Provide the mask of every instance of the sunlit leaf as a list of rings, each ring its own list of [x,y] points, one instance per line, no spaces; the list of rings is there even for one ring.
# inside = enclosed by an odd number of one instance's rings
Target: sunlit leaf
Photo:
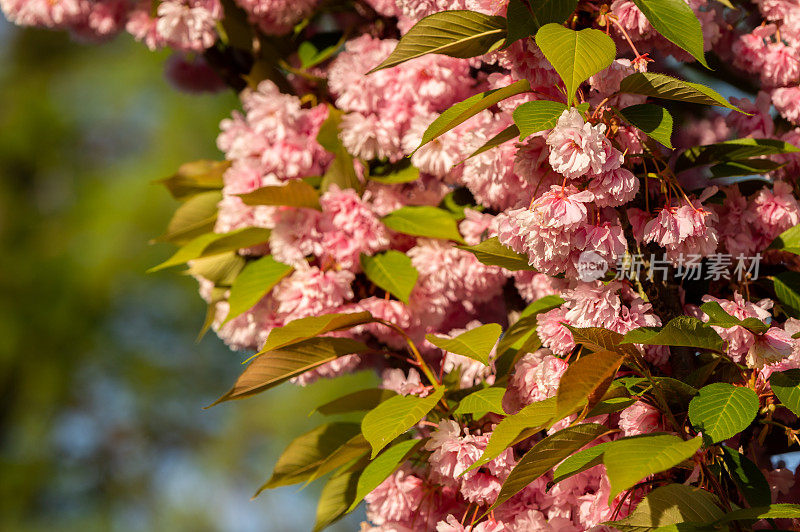
[[[720,304],[714,301],[709,301],[701,305],[700,309],[710,317],[708,324],[721,327],[728,328],[736,326],[741,326],[756,334],[760,334],[766,332],[770,327],[756,318],[751,317],[741,320],[730,315],[722,308]]]
[[[702,443],[700,436],[689,440],[684,440],[675,435],[654,433],[640,436],[620,439],[609,443],[603,451],[603,460],[611,487],[608,504],[612,504],[613,499],[620,493],[630,488],[647,476],[670,469],[693,456]]]
[[[622,343],[631,343],[649,345],[660,345],[690,347],[701,349],[706,349],[722,353],[725,353],[725,343],[716,331],[699,319],[689,316],[679,316],[670,320],[664,328],[646,327],[637,328],[625,334]]]
[[[502,332],[502,328],[499,324],[491,323],[479,326],[464,332],[453,338],[446,338],[440,337],[430,334],[426,335],[427,340],[441,349],[453,353],[464,356],[488,365],[489,361],[489,356]]]
[[[314,316],[294,320],[279,328],[272,329],[261,352],[265,352],[273,350],[330,332],[350,328],[354,326],[372,322],[373,318],[369,312],[329,314]]]
[[[461,243],[465,243],[460,234],[454,218],[444,210],[430,206],[405,206],[385,216],[382,220],[387,227],[397,232],[414,236],[451,240]]]
[[[800,225],[795,225],[795,226],[783,232],[770,244],[769,249],[776,249],[800,255]]]
[[[462,10],[436,12],[420,20],[403,36],[390,56],[368,73],[392,67],[409,60],[428,54],[441,54],[459,58],[467,58],[482,55],[496,49],[503,43],[506,33],[506,20],[502,17],[486,15],[478,12]]]
[[[584,356],[570,364],[560,381],[557,393],[557,417],[562,418],[584,406],[588,411],[601,400],[625,357],[618,353],[610,351],[598,351]]]
[[[157,238],[157,242],[169,242],[179,245],[183,245],[196,237],[213,231],[218,211],[217,205],[222,200],[222,192],[218,190],[213,190],[206,192],[202,192],[194,195],[177,208],[168,224],[165,234]]]
[[[738,107],[734,106],[718,93],[712,89],[701,84],[688,82],[663,74],[646,72],[644,73],[638,72],[629,75],[621,81],[619,92],[645,95],[670,100],[724,107],[738,111]]]
[[[720,518],[713,524],[718,525],[734,521],[748,520],[775,519],[791,519],[800,518],[800,505],[796,504],[777,503],[766,506],[751,508],[742,508],[734,510],[728,513],[723,517]]]
[[[555,127],[559,117],[568,108],[565,104],[558,102],[547,100],[536,100],[521,104],[514,110],[513,115],[514,121],[520,132],[520,141],[535,133]]]
[[[704,38],[700,22],[691,7],[682,0],[634,0],[635,4],[642,12],[656,31],[673,43],[686,51],[707,68],[709,68],[704,55]]]
[[[716,496],[705,490],[682,484],[670,484],[656,488],[646,495],[629,516],[619,521],[605,523],[621,530],[628,530],[630,526],[642,531],[653,530],[682,523],[712,523],[725,515]]]
[[[356,493],[355,497],[348,511],[352,511],[366,495],[375,489],[399,467],[405,459],[423,444],[425,440],[419,440],[411,439],[394,444],[381,453],[366,466],[358,479]]]
[[[608,67],[616,57],[616,47],[613,40],[603,32],[595,29],[586,29],[575,31],[564,27],[559,24],[546,24],[540,28],[536,35],[536,43],[544,55],[562,79],[566,87],[568,101],[571,103],[579,86],[590,77]]]
[[[179,265],[195,259],[221,254],[252,246],[266,242],[270,235],[270,230],[256,227],[246,227],[226,233],[208,233],[198,236],[182,247],[171,257],[166,261],[152,268],[147,272],[153,272],[173,266]]]
[[[233,284],[228,298],[229,310],[224,322],[224,324],[250,309],[272,290],[275,285],[292,271],[292,267],[276,261],[268,255],[246,265]]]
[[[505,388],[495,387],[489,387],[477,391],[461,399],[457,408],[454,413],[457,415],[471,414],[476,420],[481,418],[490,412],[501,415],[505,415],[502,405],[502,400],[506,390]]]
[[[499,456],[506,449],[517,441],[524,432],[538,431],[546,427],[552,420],[555,414],[555,398],[549,398],[532,404],[525,407],[517,413],[503,418],[494,428],[489,441],[481,457],[466,470],[469,471],[475,469]]]
[[[244,398],[264,391],[303,373],[344,355],[367,352],[369,348],[361,342],[348,338],[318,337],[308,339],[280,349],[264,352],[256,357],[247,367],[230,390],[216,401],[211,406],[230,400]]]
[[[442,113],[430,124],[424,133],[420,144],[415,151],[424,145],[464,122],[482,111],[491,107],[503,100],[516,95],[530,91],[530,83],[526,80],[520,80],[502,88],[489,90],[472,96],[452,106]]]
[[[530,270],[535,270],[529,265],[527,256],[519,253],[499,242],[498,237],[492,237],[473,246],[463,245],[458,247],[474,254],[479,262],[488,265],[499,266],[511,271]]]
[[[747,428],[756,416],[759,406],[759,399],[755,392],[749,388],[737,387],[727,383],[713,383],[700,389],[699,394],[690,401],[688,410],[689,418],[696,429],[700,431],[714,443],[728,439]]]
[[[246,205],[263,205],[303,207],[316,209],[320,209],[319,198],[318,192],[310,185],[302,179],[293,179],[282,185],[272,186],[265,186],[248,193],[239,195],[242,201]]]
[[[786,142],[774,139],[756,138],[742,138],[712,144],[696,146],[688,149],[681,154],[675,164],[676,171],[682,171],[690,168],[723,162],[740,161],[745,161],[751,158],[786,153],[792,153],[800,151],[797,147]]]
[[[176,173],[171,176],[157,181],[166,187],[174,198],[180,201],[184,201],[200,193],[221,190],[224,184],[222,176],[230,166],[230,161],[198,160],[181,165]]]
[[[367,413],[362,421],[362,432],[372,448],[372,459],[388,444],[420,421],[436,404],[443,396],[445,389],[440,387],[424,398],[412,395],[404,396],[399,395],[386,400]]]
[[[410,302],[409,297],[416,283],[419,273],[412,263],[410,258],[404,253],[394,250],[390,250],[373,256],[361,254],[360,261],[364,273],[371,282],[406,303]]]
[[[600,424],[587,423],[568,427],[548,436],[539,442],[522,457],[506,479],[492,508],[495,508],[523,489],[529,484],[546,473],[570,455],[595,439],[608,432],[608,428]]]

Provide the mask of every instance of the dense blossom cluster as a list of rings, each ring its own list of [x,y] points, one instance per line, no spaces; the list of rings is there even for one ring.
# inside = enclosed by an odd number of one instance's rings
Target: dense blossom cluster
[[[776,267],[791,259],[767,249],[777,236],[800,223],[797,195],[800,156],[790,150],[751,159],[764,168],[759,179],[714,180],[706,165],[679,169],[681,149],[748,137],[800,145],[800,4],[792,0],[745,1],[747,18],[711,0],[686,1],[702,24],[705,48],[755,88],[751,98],[731,99],[744,112],[711,110],[682,116],[672,152],[620,117],[626,108],[643,104],[647,96],[617,92],[624,77],[695,59],[657,32],[632,0],[580,1],[578,9],[615,40],[620,58],[588,79],[579,94],[586,107],[565,106],[551,127],[471,156],[479,148],[515,123],[514,110],[525,102],[548,100],[566,103],[558,75],[532,38],[469,59],[429,54],[368,74],[397,47],[399,37],[427,15],[457,8],[505,17],[508,2],[481,0],[368,0],[350,13],[333,12],[307,19],[319,6],[315,0],[237,0],[223,7],[219,0],[0,0],[3,13],[16,24],[66,28],[82,39],[101,40],[125,30],[152,49],[169,47],[183,55],[167,71],[181,88],[210,89],[223,85],[203,59],[229,39],[220,23],[235,12],[269,38],[300,34],[308,26],[352,28],[336,55],[304,70],[294,54],[286,58],[283,78],[248,75],[249,86],[240,92],[242,109],[223,121],[217,143],[227,162],[213,230],[218,234],[253,228],[270,229],[268,241],[238,251],[249,261],[267,255],[291,269],[252,307],[228,321],[230,285],[194,272],[213,311],[215,332],[235,350],[260,350],[272,331],[298,319],[329,314],[367,312],[377,320],[327,334],[366,342],[369,353],[344,355],[292,378],[299,385],[368,367],[376,371],[382,388],[404,396],[428,397],[436,384],[423,370],[463,391],[503,385],[502,411],[421,421],[412,436],[423,441],[416,459],[406,461],[365,497],[368,517],[362,531],[610,531],[605,522],[626,516],[653,486],[647,484],[614,498],[603,466],[588,468],[552,486],[552,471],[542,475],[484,517],[516,464],[535,443],[572,423],[600,423],[610,430],[589,445],[650,433],[678,433],[660,407],[640,392],[626,407],[579,419],[575,414],[509,446],[475,469],[501,420],[557,395],[560,381],[580,351],[575,329],[600,328],[622,335],[639,328],[663,326],[678,314],[711,321],[699,305],[713,301],[737,321],[753,318],[767,325],[765,331],[714,322],[727,358],[760,394],[769,394],[771,374],[800,367],[800,322],[777,310],[775,297],[747,279],[678,286],[665,296],[647,279],[584,278],[581,268],[588,255],[612,268],[630,254],[667,256],[666,268],[680,268],[685,257],[726,253]],[[557,301],[537,314],[535,331],[510,369],[502,369],[497,344],[486,363],[436,346],[430,335],[449,341],[491,322],[507,327],[527,318],[523,308],[547,297]],[[428,128],[441,113],[470,96],[526,79],[531,89],[477,112],[418,149]],[[459,238],[446,238],[389,225],[384,217],[406,207],[439,207],[455,225]],[[406,298],[376,284],[364,261],[394,252],[405,255],[417,276]],[[774,501],[791,501],[800,487],[797,473],[772,466],[763,437],[750,449],[770,484]],[[241,196],[300,180],[319,189],[318,206],[246,201]],[[652,372],[668,377],[680,373],[669,345],[632,345]],[[483,261],[466,247],[497,241],[530,267],[510,269]],[[338,129],[339,152],[321,139],[331,124]],[[693,482],[707,473],[698,465],[679,481]],[[393,181],[381,176],[410,170],[415,178]],[[337,180],[342,165],[352,165],[352,182]],[[421,359],[409,364],[406,342],[415,346]],[[783,411],[782,422],[791,428],[797,419]]]

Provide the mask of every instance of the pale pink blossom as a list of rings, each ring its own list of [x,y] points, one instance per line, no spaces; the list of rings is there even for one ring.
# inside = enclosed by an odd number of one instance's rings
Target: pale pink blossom
[[[605,128],[604,124],[594,125],[585,122],[579,111],[571,107],[560,116],[556,125],[547,138],[547,144],[550,148],[549,162],[553,169],[570,179],[575,179],[588,174],[597,174],[618,168],[622,162],[622,155],[610,145],[608,139],[604,136]]]
[[[648,404],[638,400],[637,402],[620,412],[619,426],[625,436],[632,436],[654,432],[662,430],[663,426],[661,418],[661,412],[656,408]]]

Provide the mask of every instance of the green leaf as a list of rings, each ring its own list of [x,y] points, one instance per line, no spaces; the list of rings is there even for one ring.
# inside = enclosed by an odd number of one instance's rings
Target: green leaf
[[[718,519],[714,524],[718,525],[734,521],[747,520],[776,519],[789,519],[800,518],[800,505],[796,504],[777,503],[766,506],[751,508],[741,508],[730,512],[726,515]]]
[[[786,313],[795,318],[800,318],[800,273],[792,271],[786,271],[773,276],[773,287],[777,297],[783,305],[782,306]]]
[[[389,250],[383,253],[373,256],[361,255],[360,262],[364,273],[371,282],[405,303],[409,303],[409,297],[418,279],[419,273],[412,263],[410,258],[405,254],[395,250]]]
[[[698,437],[690,440],[685,440],[670,434],[650,434],[629,438],[624,438],[610,442],[603,451],[603,460],[611,487],[608,503],[610,506],[614,498],[620,493],[630,488],[647,476],[670,469],[691,457],[701,447],[702,439]]]
[[[776,170],[786,165],[767,159],[752,158],[739,161],[728,161],[720,163],[710,167],[711,177],[717,179],[729,177],[747,176],[768,173]]]
[[[239,195],[244,204],[252,206],[260,205],[288,206],[321,209],[319,202],[319,195],[315,189],[302,179],[294,179],[287,182],[283,185],[273,186],[265,186],[248,193]]]
[[[604,442],[589,448],[582,450],[567,457],[555,470],[553,476],[553,482],[554,484],[598,465],[602,464],[602,458],[603,452],[609,442]]]
[[[613,61],[616,55],[616,47],[613,40],[607,35],[601,31],[592,29],[584,29],[577,32],[557,24],[546,24],[540,28],[536,35],[536,43],[546,58],[554,68],[564,82],[567,92],[567,100],[571,103],[579,86],[590,77],[608,67]]]
[[[438,337],[431,334],[426,335],[426,339],[433,344],[443,350],[467,357],[480,362],[485,365],[489,365],[489,358],[490,354],[502,332],[502,327],[498,324],[494,323],[490,323],[469,330],[453,338]]]
[[[800,225],[796,225],[780,234],[770,245],[768,249],[776,249],[800,255]]]
[[[292,271],[292,267],[274,260],[272,256],[268,255],[247,264],[234,281],[228,298],[229,310],[224,322],[226,323],[250,309],[272,290],[275,285]]]
[[[769,484],[757,465],[740,453],[726,446],[721,446],[725,466],[731,478],[735,481],[749,505],[756,506],[769,505],[771,501],[771,493]]]
[[[171,257],[166,261],[150,269],[148,273],[158,271],[173,266],[179,265],[195,259],[217,255],[263,243],[269,239],[270,230],[256,227],[246,227],[222,234],[210,233],[198,236],[182,247]]]
[[[762,334],[768,330],[769,326],[756,318],[748,318],[741,320],[730,315],[722,308],[720,304],[714,301],[710,301],[701,305],[700,309],[710,317],[708,324],[721,327],[728,328],[739,326],[743,327],[755,334]]]
[[[670,41],[690,54],[704,66],[709,68],[704,55],[704,40],[701,25],[691,8],[682,0],[634,0],[634,2],[652,25],[654,29]]]
[[[343,471],[338,472],[330,478],[323,488],[320,495],[316,513],[316,522],[312,532],[317,532],[325,528],[346,514],[356,495],[357,483],[360,473],[364,466],[359,461]]]
[[[652,104],[641,104],[627,107],[617,111],[626,121],[644,132],[649,136],[666,147],[672,150],[671,138],[673,131],[673,118],[669,112],[664,108],[660,106]],[[682,0],[677,0],[687,7]]]
[[[512,124],[490,139],[480,147],[469,155],[465,160],[476,156],[515,138],[520,134],[519,130],[515,124]]]
[[[369,348],[361,342],[346,338],[316,337],[277,350],[262,352],[249,364],[230,390],[214,402],[211,406],[230,400],[244,398],[264,391],[314,368],[348,354],[368,352]]]
[[[382,402],[397,395],[394,391],[378,388],[371,388],[356,391],[337,398],[318,407],[313,412],[318,412],[324,415],[331,415],[359,411],[370,410]]]
[[[181,165],[176,173],[169,177],[157,181],[165,186],[175,200],[184,201],[200,193],[222,190],[223,184],[223,175],[230,166],[230,161],[198,160]]]
[[[540,26],[535,20],[531,10],[524,0],[509,0],[507,8],[506,16],[508,28],[505,46],[512,44],[517,41],[528,37],[534,35]]]
[[[414,236],[451,240],[461,243],[465,243],[459,232],[454,218],[444,210],[430,206],[405,206],[387,215],[382,220],[387,227],[397,232]]]
[[[495,502],[491,508],[495,508],[523,489],[529,484],[546,473],[560,462],[585,445],[609,431],[608,427],[598,424],[588,423],[571,426],[561,430],[541,440],[522,457],[506,479]]]
[[[376,456],[385,446],[419,422],[436,404],[443,397],[445,389],[440,387],[424,398],[412,395],[404,396],[399,395],[386,400],[367,413],[362,421],[362,432],[372,447],[372,459]]]
[[[368,177],[369,180],[384,184],[396,184],[407,183],[415,181],[419,178],[420,173],[419,169],[415,167],[406,159],[403,163],[392,166],[392,171],[384,174],[370,174]]]
[[[518,349],[531,334],[536,334],[536,327],[538,314],[551,310],[563,304],[564,300],[560,297],[556,295],[549,295],[535,301],[526,307],[521,313],[517,321],[509,327],[498,343],[497,352],[499,355],[509,349],[516,348]]]
[[[489,412],[501,415],[507,415],[502,407],[502,400],[506,390],[505,388],[495,387],[490,387],[476,391],[462,399],[454,413],[457,415],[471,414],[475,420],[482,418]]]
[[[205,257],[192,260],[190,268],[185,273],[189,275],[202,277],[213,283],[218,287],[228,287],[232,285],[236,278],[244,267],[246,262],[244,258],[233,252],[222,253],[213,256]]]
[[[716,331],[699,319],[688,316],[679,316],[670,320],[665,327],[661,328],[644,327],[635,329],[625,334],[621,343],[626,344],[660,345],[690,347],[701,349],[706,349],[722,353],[725,353],[725,343]]]
[[[478,12],[463,10],[454,10],[435,13],[422,19],[403,36],[389,57],[368,73],[395,66],[409,60],[428,54],[441,54],[459,58],[469,58],[485,54],[502,46],[506,33],[506,20],[502,17],[486,15]]]
[[[350,328],[354,326],[372,322],[374,320],[369,312],[329,314],[315,316],[294,320],[279,328],[272,329],[263,348],[259,353],[263,353],[277,349],[330,332]]]
[[[598,351],[584,356],[570,364],[560,380],[557,396],[557,417],[560,419],[579,409],[584,405],[587,412],[602,399],[603,395],[610,385],[618,369],[624,360],[624,356],[618,353],[610,351]]]
[[[372,491],[397,470],[404,460],[423,444],[425,440],[416,440],[412,439],[403,441],[391,446],[379,455],[366,466],[358,479],[356,493],[354,500],[348,510],[348,512],[354,510],[363,498]]]
[[[452,106],[445,111],[430,124],[424,133],[420,144],[415,150],[430,142],[484,110],[493,106],[499,102],[512,96],[530,91],[530,83],[526,80],[520,80],[502,88],[494,89],[476,94]]]
[[[720,508],[718,499],[708,491],[683,484],[671,484],[657,488],[645,496],[629,516],[619,521],[604,523],[624,531],[633,526],[637,530],[655,530],[660,528],[683,523],[710,523],[724,516],[725,512]]]
[[[559,117],[568,108],[565,104],[558,102],[546,100],[536,100],[521,104],[513,111],[513,119],[520,132],[520,141],[535,133],[555,127]]]
[[[756,416],[759,406],[759,399],[755,392],[749,388],[737,387],[727,383],[714,383],[701,388],[698,395],[690,401],[688,410],[689,418],[696,429],[700,431],[714,443],[729,439],[749,426]]]
[[[278,459],[270,479],[257,491],[256,496],[264,490],[306,481],[328,457],[354,437],[360,434],[359,423],[338,422],[323,425],[315,428],[292,441],[286,448]]]
[[[349,463],[359,458],[366,456],[370,449],[370,447],[363,435],[359,433],[333,451],[329,456],[325,458],[322,462],[312,473],[306,481],[307,484],[312,482],[332,471]]]
[[[800,416],[800,369],[792,369],[781,372],[775,372],[771,374],[769,381],[772,391],[781,402],[785,406],[796,415]]]
[[[337,42],[329,46],[326,46],[320,49],[312,41],[305,41],[300,44],[297,51],[298,57],[300,59],[302,68],[307,69],[311,68],[325,61],[331,57],[342,47],[346,40],[347,35],[345,32]]]
[[[654,73],[641,73],[637,72],[630,75],[622,80],[619,92],[624,93],[638,94],[670,100],[724,107],[737,111],[742,112],[739,108],[731,104],[727,100],[714,90],[701,84],[687,82],[664,74]]]
[[[493,430],[489,441],[481,457],[465,471],[476,469],[497,457],[511,445],[522,440],[521,435],[529,436],[545,428],[552,420],[555,414],[555,398],[550,398],[528,405],[515,414],[507,416],[498,423]]]
[[[219,189],[206,192],[202,192],[194,195],[177,208],[168,224],[165,234],[157,238],[156,242],[170,242],[178,245],[182,245],[199,236],[213,231],[217,216],[217,205],[222,199],[222,193]]]
[[[534,268],[528,264],[528,257],[519,253],[499,242],[498,237],[492,237],[473,246],[462,245],[458,247],[474,254],[478,261],[484,264],[492,266],[499,266],[511,271],[530,270],[534,270]]]
[[[328,168],[320,183],[320,190],[325,191],[334,183],[342,189],[353,189],[361,193],[363,186],[355,171],[353,159],[341,142],[339,132],[343,112],[330,105],[328,116],[321,126],[317,136],[318,143],[335,156]]]
[[[743,138],[713,144],[696,146],[688,149],[682,153],[676,162],[676,171],[683,171],[690,168],[722,162],[741,162],[750,158],[777,154],[798,152],[800,149],[789,143],[773,139],[749,138]]]
[[[620,343],[624,338],[622,334],[600,327],[596,327],[578,328],[567,325],[572,334],[574,342],[592,351],[612,351],[635,359],[641,356],[635,346]]]

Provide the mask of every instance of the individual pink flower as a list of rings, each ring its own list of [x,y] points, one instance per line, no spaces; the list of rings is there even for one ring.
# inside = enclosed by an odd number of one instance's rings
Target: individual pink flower
[[[772,101],[775,107],[782,116],[795,125],[800,125],[800,86],[794,86],[790,87],[783,87],[774,89],[771,94]]]
[[[772,137],[774,130],[774,122],[770,114],[771,100],[770,95],[766,92],[760,90],[754,103],[749,98],[731,98],[731,102],[750,115],[737,112],[730,113],[727,117],[727,122],[729,126],[737,131],[739,137],[767,138]]]
[[[575,179],[587,174],[597,174],[618,168],[622,162],[622,155],[610,145],[608,139],[604,136],[605,125],[601,124],[594,126],[585,122],[579,111],[571,107],[560,116],[556,125],[547,137],[547,144],[550,148],[549,162],[553,169],[570,179]]]
[[[555,395],[561,378],[568,366],[566,362],[553,356],[548,349],[540,349],[533,353],[529,353],[523,356],[517,363],[513,374],[510,380],[503,402],[504,409],[510,413],[516,412],[521,408],[535,402],[541,401]]]
[[[766,333],[756,336],[746,355],[746,362],[749,367],[756,368],[760,368],[766,365],[773,364],[787,358],[791,355],[794,348],[794,341],[786,331],[777,327],[771,327]]]
[[[661,416],[661,412],[656,408],[642,401],[638,401],[620,413],[619,426],[625,436],[632,436],[654,432],[662,430],[663,426]]]
[[[791,185],[783,181],[776,181],[771,190],[766,187],[762,188],[753,199],[752,209],[760,231],[764,233],[767,240],[771,241],[785,230],[796,225],[800,224],[800,205],[794,196]]]
[[[168,45],[174,48],[185,51],[202,51],[212,46],[217,39],[216,24],[221,16],[221,7],[218,0],[164,0],[159,5],[157,10],[158,18],[156,29]]]
[[[530,207],[534,219],[539,227],[546,228],[560,228],[571,229],[586,221],[587,215],[586,204],[591,202],[594,198],[593,193],[585,191],[579,192],[574,186],[563,188],[555,184],[550,190],[535,200]]]
[[[428,395],[429,391],[422,383],[419,373],[416,369],[412,368],[408,370],[408,376],[402,369],[396,368],[387,368],[380,374],[382,379],[381,388],[393,391],[401,395],[415,395],[421,397]]]
[[[334,311],[346,301],[353,298],[353,292],[351,286],[354,276],[350,271],[345,270],[337,271],[331,270],[323,271],[316,267],[308,267],[295,270],[291,275],[281,281],[273,290],[272,294],[278,306],[277,311],[287,321],[305,317],[324,314]]]
[[[621,167],[614,170],[592,177],[586,189],[594,195],[594,203],[599,207],[615,207],[623,205],[633,200],[639,190],[639,180],[631,171]]]

